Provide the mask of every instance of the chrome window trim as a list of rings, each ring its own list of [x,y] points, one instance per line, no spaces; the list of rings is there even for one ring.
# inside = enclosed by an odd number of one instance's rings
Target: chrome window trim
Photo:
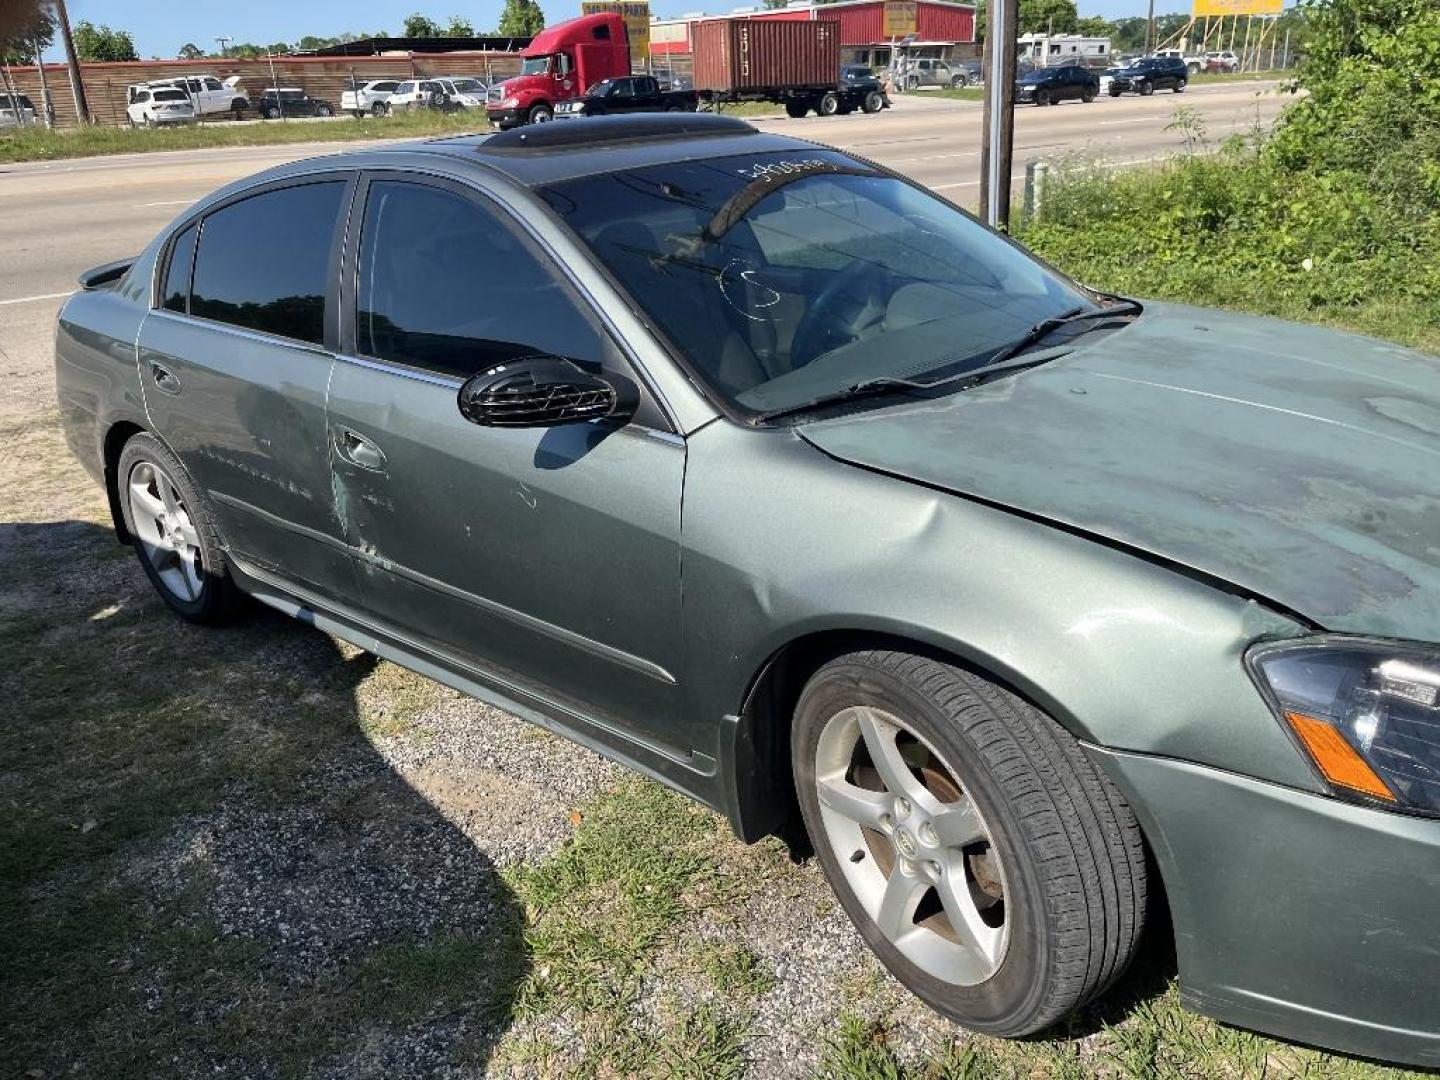
[[[320,344],[269,333],[188,314],[181,313],[162,308],[150,310],[149,316],[210,328],[269,345],[279,345],[314,354],[329,359],[335,358],[335,354]]]

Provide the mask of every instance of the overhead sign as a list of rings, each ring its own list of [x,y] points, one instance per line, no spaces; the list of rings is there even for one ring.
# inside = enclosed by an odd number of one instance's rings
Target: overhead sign
[[[1282,13],[1284,0],[1192,0],[1192,17],[1263,16],[1279,15]]]
[[[646,66],[650,52],[650,26],[651,18],[648,0],[582,0],[581,11],[583,15],[610,12],[620,14],[626,23],[632,66]]]
[[[917,18],[917,3],[913,0],[885,0],[883,11],[883,33],[886,38],[904,37],[918,33]]]

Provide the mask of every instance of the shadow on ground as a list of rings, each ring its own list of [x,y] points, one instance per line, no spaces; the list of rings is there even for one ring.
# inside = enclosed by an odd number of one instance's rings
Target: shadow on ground
[[[461,832],[389,767],[371,742],[394,716],[361,707],[375,661],[289,619],[257,611],[234,627],[214,631],[182,623],[154,598],[131,553],[95,524],[61,521],[0,526],[0,793],[0,970],[0,1071],[10,1075],[402,1075],[458,1060],[482,1066],[510,1021],[516,992],[528,970],[523,911],[493,865]]]

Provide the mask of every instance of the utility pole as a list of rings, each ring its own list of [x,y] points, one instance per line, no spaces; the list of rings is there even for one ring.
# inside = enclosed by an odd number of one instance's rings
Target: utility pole
[[[84,89],[70,25],[65,5],[65,0],[53,0],[57,25],[60,30],[69,70],[69,78],[77,116],[78,123],[83,126],[92,123],[92,119]]]
[[[41,40],[38,36],[34,42],[34,51],[36,67],[41,90],[41,105],[45,127],[50,130],[54,128],[54,110],[51,98],[44,66],[44,60]]]
[[[982,62],[986,73],[983,104],[984,122],[982,133],[980,203],[982,217],[992,228],[1008,230],[1009,225],[1014,119],[1014,91],[1018,29],[1018,0],[987,0],[987,29]]]
[[[226,50],[231,37],[222,35],[214,38],[219,48],[219,54],[221,58],[225,58],[226,54]]]
[[[1153,52],[1155,43],[1155,7],[1154,0],[1149,0],[1148,9],[1145,48],[1145,52],[1147,56]]]

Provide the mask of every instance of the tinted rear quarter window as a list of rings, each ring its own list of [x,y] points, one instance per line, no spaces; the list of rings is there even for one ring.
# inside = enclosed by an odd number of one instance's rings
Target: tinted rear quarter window
[[[210,214],[203,222],[195,268],[190,314],[199,317],[308,342],[323,344],[325,298],[328,286],[332,238],[346,185],[338,180],[301,185],[252,196]]]
[[[191,273],[193,265],[198,226],[192,224],[180,233],[172,245],[170,257],[162,290],[162,308],[185,314],[188,309]]]

